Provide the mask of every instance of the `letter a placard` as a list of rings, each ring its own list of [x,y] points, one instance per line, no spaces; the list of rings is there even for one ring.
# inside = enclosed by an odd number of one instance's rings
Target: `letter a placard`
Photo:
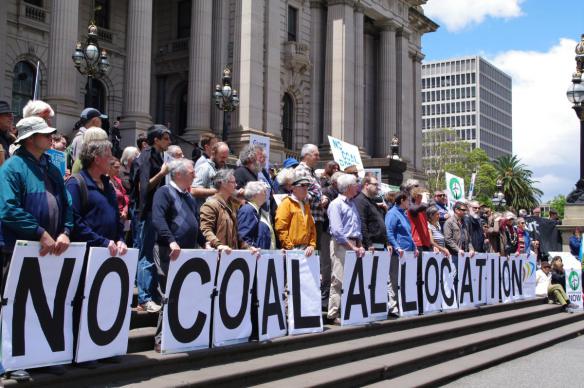
[[[262,251],[262,255],[257,262],[256,282],[257,286],[258,312],[258,336],[260,341],[268,340],[283,336],[287,333],[285,309],[284,290],[285,285],[284,256],[280,251]]]
[[[131,249],[122,257],[111,257],[108,249],[92,247],[89,252],[83,297],[75,362],[83,362],[127,354],[128,338],[130,326],[131,305],[138,258],[138,249]]]
[[[35,242],[18,241],[14,249],[3,297],[4,305],[2,309],[2,364],[7,371],[53,365],[71,363],[73,358],[72,303],[79,282],[85,250],[85,243],[71,243],[68,249],[60,256],[47,256],[39,257],[40,244]]]

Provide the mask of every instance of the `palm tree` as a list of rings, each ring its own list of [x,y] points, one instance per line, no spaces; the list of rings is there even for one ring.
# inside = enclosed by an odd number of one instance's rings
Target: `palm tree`
[[[503,185],[503,191],[507,204],[512,207],[517,211],[520,209],[531,209],[538,206],[539,202],[539,197],[544,193],[533,185],[539,182],[532,180],[533,172],[525,166],[515,154],[511,156],[503,156],[495,160],[494,164],[500,179]]]

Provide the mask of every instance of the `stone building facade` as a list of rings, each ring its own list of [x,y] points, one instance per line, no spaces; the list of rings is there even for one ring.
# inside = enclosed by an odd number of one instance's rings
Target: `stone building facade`
[[[271,137],[272,160],[279,161],[308,142],[319,144],[326,153],[329,134],[359,146],[365,157],[386,158],[392,135],[397,134],[401,142],[401,155],[412,175],[421,170],[421,89],[422,35],[439,27],[424,15],[421,6],[425,0],[77,0],[8,0],[0,2],[0,88],[0,98],[12,101],[16,109],[30,97],[37,65],[40,73],[41,98],[56,108],[56,127],[68,134],[87,100],[86,78],[76,72],[71,58],[76,42],[85,40],[90,20],[95,19],[98,28],[100,45],[107,50],[111,66],[109,74],[94,82],[92,102],[112,118],[121,116],[123,143],[131,144],[138,133],[154,122],[169,123],[176,135],[194,142],[202,132],[211,131],[221,135],[224,115],[214,105],[212,94],[226,64],[232,68],[234,88],[238,90],[241,102],[237,111],[231,114],[229,143],[237,150],[254,133]]]

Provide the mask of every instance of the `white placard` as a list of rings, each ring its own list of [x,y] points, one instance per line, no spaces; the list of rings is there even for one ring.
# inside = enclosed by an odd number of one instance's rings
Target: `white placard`
[[[228,254],[222,253],[220,257],[217,281],[217,296],[214,302],[213,319],[213,346],[222,346],[236,343],[247,342],[252,333],[251,309],[251,291],[255,274],[256,264],[256,256],[246,250],[235,250]]]
[[[359,172],[363,171],[364,169],[358,147],[331,136],[328,136],[329,143],[330,145],[334,160],[338,163],[340,167],[340,171],[342,171],[347,167],[352,166],[356,166]]]
[[[269,169],[270,151],[270,138],[266,136],[263,136],[255,134],[250,134],[250,144],[253,145],[258,144],[264,147],[264,148],[266,155],[266,163],[265,167],[267,171]]]
[[[570,309],[570,311],[582,311],[583,307],[582,292],[582,264],[578,260],[573,257],[562,258],[565,273],[566,293],[570,302],[578,306],[578,308]]]
[[[524,299],[532,299],[536,297],[535,291],[536,289],[536,273],[537,269],[536,256],[533,252],[525,257],[522,268],[523,294]]]
[[[286,256],[286,260],[287,282],[289,290],[288,305],[288,320],[289,334],[298,334],[319,332],[323,331],[322,313],[320,283],[320,260],[318,256],[313,255],[309,257],[305,257],[303,251],[287,251]]]
[[[500,263],[501,259],[499,255],[495,253],[489,253],[487,259],[487,264],[485,274],[485,282],[486,294],[487,298],[486,303],[490,305],[493,304],[498,304],[500,301]]]
[[[212,297],[215,286],[218,252],[210,250],[183,249],[177,259],[170,262],[168,271],[165,298],[167,302],[164,306],[161,339],[161,353],[169,353],[187,351],[209,347],[210,338],[212,307]]]
[[[365,271],[365,279],[369,279],[369,289],[366,289],[367,301],[369,316],[369,321],[386,320],[388,315],[388,290],[391,254],[387,251],[376,251],[373,253],[367,252],[363,258],[364,263],[371,262],[371,265],[364,265]]]
[[[403,256],[399,259],[400,264],[399,277],[399,310],[400,316],[413,316],[418,315],[418,296],[417,279],[418,261],[413,252],[404,252]]]
[[[423,252],[422,257],[422,271],[424,284],[423,287],[423,302],[424,300],[423,310],[424,314],[428,314],[441,311],[443,303],[441,285],[441,265],[443,260],[445,260],[443,254],[430,252]]]
[[[86,243],[71,243],[68,249],[60,256],[47,255],[39,258],[40,243],[36,242],[17,241],[12,257],[3,297],[6,304],[2,307],[2,365],[7,371],[69,363],[73,360],[72,304],[79,282],[86,247]]]
[[[279,251],[262,251],[262,254],[257,263],[256,279],[258,304],[258,337],[260,341],[268,340],[283,336],[287,334],[284,289],[285,285],[284,262],[284,255]]]
[[[455,279],[457,275],[457,270],[451,257],[444,257],[441,264],[442,290],[442,309],[443,311],[455,309],[458,309],[458,302],[457,293],[455,285]]]
[[[449,208],[452,210],[452,206],[458,201],[465,201],[464,179],[454,175],[447,172],[445,173],[446,189],[446,193],[447,195]]]
[[[131,249],[122,257],[111,257],[107,248],[101,248],[91,247],[89,251],[78,338],[75,362],[83,362],[127,354],[128,338],[130,326],[131,306],[138,259],[138,249]]]
[[[502,303],[508,303],[512,301],[512,293],[513,288],[511,276],[511,269],[512,265],[511,263],[512,259],[508,257],[500,257],[500,271],[499,275],[500,287],[500,299]]]
[[[369,319],[366,292],[369,280],[365,280],[364,272],[367,265],[371,266],[372,263],[369,259],[366,263],[357,258],[355,250],[346,250],[343,273],[340,317],[342,326],[356,324],[368,323]]]
[[[487,271],[488,259],[488,253],[476,253],[471,260],[472,260],[473,270],[473,282],[474,302],[475,306],[478,306],[487,304],[487,292],[485,279],[485,275]]]
[[[512,290],[511,297],[512,301],[515,301],[524,299],[523,295],[522,282],[522,267],[524,262],[525,256],[524,254],[520,255],[511,255],[511,285],[512,283],[511,292]]]

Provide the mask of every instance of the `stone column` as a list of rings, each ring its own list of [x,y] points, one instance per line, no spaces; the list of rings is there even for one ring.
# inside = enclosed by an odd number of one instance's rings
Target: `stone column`
[[[238,90],[240,97],[240,104],[236,115],[232,115],[233,128],[230,132],[229,140],[233,147],[237,149],[237,143],[241,142],[244,134],[250,130],[261,131],[263,119],[263,111],[264,51],[264,12],[265,0],[238,0],[236,4],[234,63],[234,87]]]
[[[52,107],[56,115],[53,124],[61,130],[68,131],[79,118],[81,109],[78,105],[78,74],[73,65],[71,58],[75,45],[78,40],[78,16],[79,0],[65,0],[63,1],[53,1],[50,19],[50,26],[47,74],[48,82],[48,92],[45,99]],[[84,30],[83,35],[88,32]]]
[[[121,122],[123,145],[135,144],[136,130],[143,131],[153,124],[150,113],[150,104],[152,49],[152,17],[153,5],[152,0],[128,0],[126,58],[122,122]]]
[[[314,0],[310,2],[311,20],[310,50],[312,69],[311,79],[312,83],[311,88],[311,114],[310,119],[311,127],[310,142],[314,144],[320,144],[327,141],[322,132],[323,126],[323,113],[324,69],[325,39],[326,39],[324,27],[324,7],[321,0]]]
[[[0,36],[5,38],[4,43],[0,45],[0,58],[3,60],[0,60],[0,99],[4,100],[9,101],[11,100],[7,90],[6,89],[6,79],[5,75],[6,67],[6,53],[7,21],[7,15],[8,1],[0,1]]]
[[[187,110],[187,127],[183,136],[188,140],[193,141],[197,141],[201,133],[210,131],[211,125],[212,83],[211,69],[212,67],[212,38],[213,2],[210,0],[192,0],[190,44],[188,89]]]
[[[344,0],[334,0],[328,2],[327,27],[326,62],[324,113],[324,142],[328,144],[326,135],[331,135],[354,145],[354,130],[355,56],[353,1]]]
[[[413,92],[412,60],[409,56],[409,31],[402,28],[398,32],[397,41],[397,126],[398,136],[400,140],[400,150],[402,159],[412,167],[414,164],[414,140],[415,136],[414,129],[412,100]]]
[[[378,127],[378,93],[379,85],[378,62],[378,55],[379,51],[378,42],[372,34],[365,34],[364,63],[364,77],[365,89],[364,118],[365,122],[364,127],[364,146],[368,154],[372,156],[376,156],[376,150]]]
[[[364,84],[364,29],[363,25],[364,21],[364,17],[363,10],[360,6],[356,6],[354,15],[355,33],[355,88],[354,121],[355,145],[362,149],[364,146],[364,92],[365,91]]]
[[[264,51],[264,57],[265,75],[264,79],[263,124],[263,130],[272,137],[271,145],[275,148],[275,143],[279,143],[277,148],[283,148],[281,128],[281,94],[280,90],[281,48],[282,44],[280,35],[281,23],[280,14],[281,10],[281,6],[280,2],[272,1],[265,1],[265,20],[266,26],[265,28],[266,34],[264,38],[266,47]]]
[[[412,55],[413,71],[413,89],[412,91],[414,112],[413,113],[413,119],[415,136],[414,149],[414,164],[416,169],[423,170],[422,160],[423,152],[422,113],[422,96],[421,92],[422,62],[424,55],[420,52],[415,51]]]
[[[211,81],[212,88],[216,84],[220,83],[223,69],[227,65],[228,57],[229,21],[229,4],[223,0],[213,0],[213,22],[212,45],[212,55],[213,59],[212,66]],[[214,133],[220,136],[222,131],[223,119],[223,112],[213,105],[211,108],[211,126]]]
[[[378,90],[378,134],[375,150],[375,156],[380,157],[385,157],[389,152],[389,148],[392,136],[396,133],[396,50],[395,32],[397,25],[389,20],[381,24],[379,47]]]

